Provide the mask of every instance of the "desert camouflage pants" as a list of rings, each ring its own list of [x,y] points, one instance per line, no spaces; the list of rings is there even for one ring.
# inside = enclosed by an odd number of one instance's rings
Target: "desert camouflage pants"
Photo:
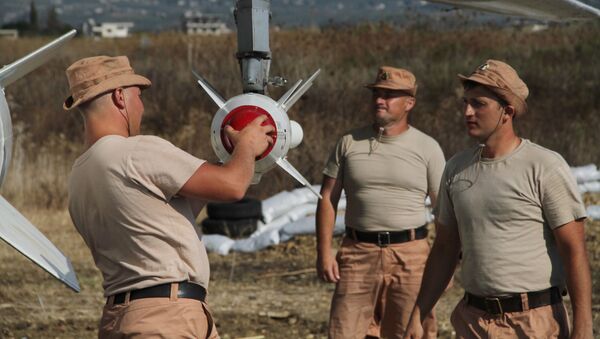
[[[401,338],[408,322],[419,291],[425,265],[430,249],[426,239],[412,241],[383,247],[373,244],[356,241],[346,237],[337,255],[340,272],[340,280],[337,284],[332,301],[329,328],[329,338],[358,338],[363,339],[366,335],[385,338]],[[437,334],[437,326],[433,311],[424,322],[425,338],[435,338]]]
[[[139,339],[146,338],[166,338],[215,339],[219,337],[211,315],[205,303],[197,300],[180,298],[145,298],[114,305],[109,302],[105,305],[100,323],[98,337],[102,339],[133,338]],[[209,323],[212,328],[209,333]]]

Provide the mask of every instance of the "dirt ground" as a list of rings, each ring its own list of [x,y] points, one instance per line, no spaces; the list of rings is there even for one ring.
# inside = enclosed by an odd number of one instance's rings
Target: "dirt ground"
[[[210,253],[212,275],[208,302],[213,311],[220,334],[224,338],[325,338],[330,298],[335,285],[323,283],[317,279],[314,272],[315,250],[315,240],[313,236],[302,236],[257,253],[233,253],[225,257]],[[0,244],[0,333],[0,338],[95,338],[97,331],[97,323],[104,300],[101,291],[101,276],[95,268],[89,252],[71,224],[66,211],[26,211],[25,215],[45,233],[73,261],[82,289],[78,295],[62,285],[4,243]],[[586,225],[588,246],[594,285],[593,305],[595,334],[600,335],[600,221],[588,221]],[[462,294],[459,280],[454,287],[446,293],[438,305],[440,338],[452,338],[452,329],[448,321],[451,310]],[[598,203],[600,197],[586,197]]]

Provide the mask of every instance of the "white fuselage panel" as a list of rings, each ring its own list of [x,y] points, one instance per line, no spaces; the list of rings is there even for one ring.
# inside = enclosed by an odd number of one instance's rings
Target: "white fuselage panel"
[[[0,88],[0,188],[2,185],[7,173],[10,162],[12,151],[12,126],[10,113],[4,93],[4,89]]]
[[[429,0],[432,2],[443,3],[468,8],[508,15],[513,15],[542,20],[549,20],[553,21],[596,18],[600,18],[600,10],[576,0]]]

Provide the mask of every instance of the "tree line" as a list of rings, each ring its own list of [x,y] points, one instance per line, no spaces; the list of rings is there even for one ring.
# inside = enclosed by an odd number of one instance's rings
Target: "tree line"
[[[54,5],[51,5],[46,12],[46,18],[44,27],[41,25],[39,15],[34,1],[30,1],[29,12],[28,18],[23,18],[15,22],[5,24],[1,27],[4,29],[17,29],[21,35],[54,35],[62,33],[72,28],[72,26],[63,22],[59,19],[58,14]]]

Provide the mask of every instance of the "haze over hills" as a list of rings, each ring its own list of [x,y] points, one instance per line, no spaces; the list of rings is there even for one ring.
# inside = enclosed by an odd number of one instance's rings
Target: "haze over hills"
[[[271,0],[272,24],[284,27],[334,25],[351,25],[362,22],[373,21],[385,21],[396,25],[411,24],[422,21],[435,23],[445,21],[450,18],[462,15],[473,15],[480,21],[507,21],[504,17],[487,14],[476,14],[472,11],[456,11],[450,6],[436,4],[418,0]],[[181,26],[182,15],[187,10],[197,10],[204,13],[217,15],[231,27],[233,27],[232,11],[236,0],[65,0],[34,0],[40,21],[44,21],[49,7],[54,6],[60,20],[78,28],[87,18],[93,18],[96,22],[111,21],[130,21],[135,23],[135,31],[155,31],[177,29]],[[0,25],[28,20],[31,0],[0,0]],[[600,8],[600,0],[585,0],[592,5]]]
[[[86,18],[94,18],[97,22],[108,21],[134,21],[137,30],[155,30],[176,29],[180,27],[182,14],[187,10],[196,10],[209,14],[217,15],[230,26],[234,26],[232,13],[235,4],[234,0],[221,1],[215,0],[94,0],[34,0],[40,19],[44,19],[47,11],[51,6],[55,6],[59,19],[77,28]],[[447,6],[432,5],[421,1],[405,0],[360,1],[320,0],[271,0],[272,25],[285,26],[305,26],[329,24],[351,24],[363,21],[376,21],[388,19],[392,16],[402,16],[402,12],[415,9],[425,13],[438,10]],[[28,19],[30,4],[30,0],[0,0],[0,20],[2,24]]]

